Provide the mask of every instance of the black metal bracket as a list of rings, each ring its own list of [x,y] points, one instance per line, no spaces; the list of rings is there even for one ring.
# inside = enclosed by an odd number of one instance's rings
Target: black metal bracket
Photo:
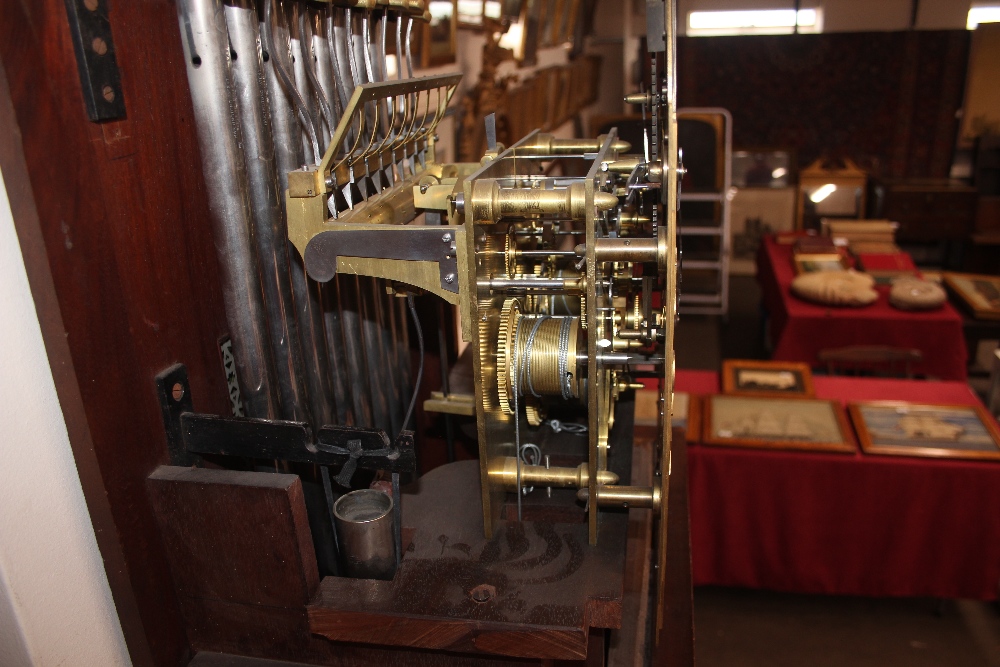
[[[108,12],[108,0],[65,0],[70,29],[73,40],[82,91],[89,119],[94,122],[125,119],[126,112],[119,68],[117,63]]]
[[[304,258],[306,268],[310,277],[320,282],[329,281],[337,273],[338,256],[363,258],[438,262],[439,267],[440,285],[443,290],[459,293],[459,281],[457,275],[457,257],[455,231],[445,226],[399,226],[385,225],[383,229],[345,230],[341,229],[322,231],[310,239],[306,247]]]
[[[186,368],[180,363],[160,373],[156,379],[172,465],[184,466],[197,465],[203,455],[209,455],[283,461],[339,467],[341,472],[335,479],[341,486],[348,487],[356,469],[388,471],[392,473],[413,472],[416,468],[413,433],[405,430],[393,441],[380,429],[330,425],[321,427],[314,438],[311,427],[304,422],[226,417],[194,413]]]

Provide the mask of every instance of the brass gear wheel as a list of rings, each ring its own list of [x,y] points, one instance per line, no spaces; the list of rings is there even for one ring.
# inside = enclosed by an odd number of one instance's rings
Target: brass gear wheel
[[[491,358],[490,330],[488,317],[484,314],[480,316],[478,324],[478,341],[480,353],[480,359],[483,360],[481,371],[481,385],[484,389],[488,386],[488,382],[492,380],[490,376],[490,370],[487,364],[487,360]],[[493,400],[491,392],[485,390],[481,392],[482,406],[485,412],[490,412],[498,408]]]
[[[537,427],[541,425],[544,420],[545,415],[545,411],[540,401],[536,400],[525,400],[525,410],[528,423],[533,427]]]
[[[513,356],[515,349],[515,336],[517,328],[517,324],[522,312],[520,300],[516,298],[508,298],[501,309],[500,320],[496,349],[497,353],[496,370],[497,385],[500,407],[507,414],[514,414],[512,399],[512,393],[511,379]]]

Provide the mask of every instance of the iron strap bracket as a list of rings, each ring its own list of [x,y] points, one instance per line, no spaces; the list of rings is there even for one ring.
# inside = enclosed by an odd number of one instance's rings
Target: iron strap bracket
[[[375,276],[413,285],[436,293],[445,292],[455,295],[459,294],[458,260],[458,234],[465,230],[452,226],[425,226],[375,225],[364,229],[332,229],[321,232],[309,240],[305,253],[305,265],[310,277],[321,282],[329,281],[338,271]],[[424,277],[415,265],[402,265],[398,262],[386,261],[371,263],[363,260],[402,260],[409,263],[426,262],[437,263],[438,272],[433,278],[434,285],[422,284]],[[345,271],[344,263],[351,264],[351,271]]]
[[[179,363],[158,375],[156,380],[172,464],[180,466],[199,465],[203,456],[221,456],[294,462],[339,467],[338,483],[348,488],[355,469],[388,471],[394,473],[412,472],[416,469],[413,433],[405,430],[392,442],[382,429],[375,429],[330,425],[320,427],[314,439],[312,428],[304,422],[228,417],[193,412],[186,368]]]
[[[94,122],[125,119],[126,113],[124,99],[108,13],[108,0],[65,0],[70,30],[72,36],[82,91],[89,119]]]

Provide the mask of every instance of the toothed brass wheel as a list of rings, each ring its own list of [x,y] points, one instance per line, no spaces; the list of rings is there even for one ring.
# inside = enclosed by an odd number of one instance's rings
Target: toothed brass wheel
[[[501,311],[499,329],[497,341],[497,368],[496,372],[499,401],[501,409],[507,414],[514,414],[512,398],[513,387],[511,373],[513,358],[515,351],[515,339],[517,324],[522,312],[520,300],[516,298],[510,298],[505,301]]]

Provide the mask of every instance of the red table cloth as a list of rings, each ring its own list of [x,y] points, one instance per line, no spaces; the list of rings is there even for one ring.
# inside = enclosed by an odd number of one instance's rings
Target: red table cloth
[[[689,447],[689,480],[693,571],[695,585],[713,584],[793,592],[850,595],[996,599],[1000,577],[1000,463],[900,457],[773,451],[696,445]],[[977,405],[978,400],[965,383],[814,377],[817,396],[842,401],[888,399]],[[720,392],[716,372],[677,371],[676,390],[702,394]]]
[[[948,302],[940,309],[922,312],[901,311],[888,304],[888,286],[878,286],[879,299],[871,305],[860,308],[838,308],[809,303],[791,295],[790,286],[795,274],[792,260],[793,245],[777,243],[773,237],[766,237],[759,250],[757,277],[761,287],[762,302],[770,317],[770,335],[774,359],[803,362],[818,366],[818,352],[823,349],[859,345],[883,345],[921,350],[924,360],[913,368],[916,374],[947,380],[965,380],[967,356],[961,316]]]

